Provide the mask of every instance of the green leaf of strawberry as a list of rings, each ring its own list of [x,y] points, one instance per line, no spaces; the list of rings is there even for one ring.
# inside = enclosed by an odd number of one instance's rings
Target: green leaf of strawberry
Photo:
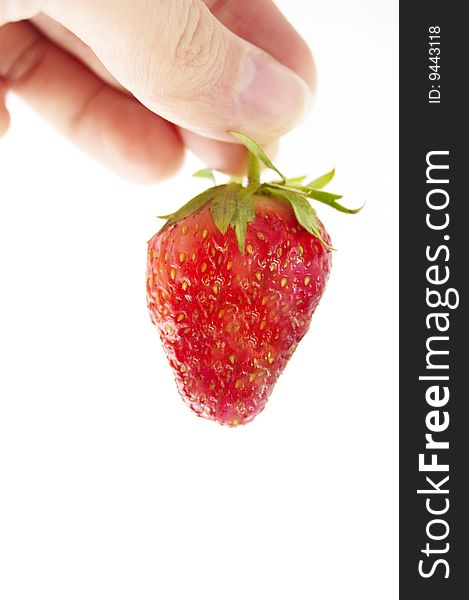
[[[307,196],[312,199],[318,201],[346,214],[356,214],[362,210],[363,206],[355,209],[351,209],[344,206],[337,202],[338,199],[342,198],[342,196],[328,193],[314,189],[312,189],[307,192]]]
[[[280,186],[273,187],[266,185],[263,189],[268,193],[276,195],[285,199],[292,207],[299,223],[303,227],[312,235],[316,237],[327,249],[333,249],[322,237],[316,213],[304,195],[297,191]]]
[[[309,198],[327,205],[341,212],[348,214],[356,214],[362,210],[363,206],[356,209],[351,209],[344,206],[336,201],[344,196],[326,192],[316,189],[312,189],[308,186],[298,186],[293,187],[292,189],[300,192]],[[276,186],[281,189],[287,189],[286,186]]]
[[[233,224],[237,208],[238,193],[243,189],[242,185],[235,183],[231,183],[226,185],[222,193],[216,195],[211,205],[211,214],[216,226],[217,226],[221,233],[225,234],[229,226]]]
[[[191,176],[195,177],[202,178],[210,180],[213,184],[214,185],[216,185],[215,175],[213,170],[208,168],[204,168],[196,172]]]
[[[237,194],[237,201],[236,210],[232,224],[235,229],[239,251],[244,254],[247,225],[253,221],[255,217],[254,202],[254,190],[247,188],[241,188]]]
[[[246,146],[250,153],[260,161],[268,168],[276,172],[281,178],[282,182],[286,181],[285,177],[272,162],[266,154],[260,145],[248,136],[242,133],[235,131],[230,131],[231,134]]]
[[[285,185],[289,186],[292,185],[301,185],[302,183],[306,178],[306,176],[300,176],[298,177],[288,178],[285,183]],[[275,183],[284,183],[280,181]]]
[[[218,192],[225,188],[224,184],[206,190],[192,199],[175,212],[164,216],[159,216],[159,218],[167,220],[166,225],[169,225],[187,217],[203,207],[207,203],[215,198]]]
[[[331,171],[325,174],[310,182],[306,187],[311,188],[316,190],[323,189],[333,178],[335,174],[335,169],[332,169]]]

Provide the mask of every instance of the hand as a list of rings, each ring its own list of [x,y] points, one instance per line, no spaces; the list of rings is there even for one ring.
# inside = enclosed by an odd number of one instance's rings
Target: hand
[[[6,91],[10,89],[21,97],[79,146],[116,171],[136,181],[151,182],[169,176],[179,167],[186,146],[213,168],[237,174],[244,170],[244,150],[230,139],[227,129],[240,130],[267,144],[273,143],[302,119],[309,107],[315,77],[313,61],[307,46],[270,0],[112,0],[0,0],[0,136],[8,127],[9,117],[4,102]]]

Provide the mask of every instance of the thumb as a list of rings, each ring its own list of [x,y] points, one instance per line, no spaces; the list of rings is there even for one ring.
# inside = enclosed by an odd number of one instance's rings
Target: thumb
[[[98,3],[94,0],[45,0],[41,10],[68,28],[89,45],[108,70],[140,101],[151,110],[178,125],[208,137],[232,141],[226,130],[240,130],[263,142],[274,139],[286,132],[305,116],[311,102],[311,90],[300,77],[264,52],[231,32],[216,19],[201,0],[102,0]]]

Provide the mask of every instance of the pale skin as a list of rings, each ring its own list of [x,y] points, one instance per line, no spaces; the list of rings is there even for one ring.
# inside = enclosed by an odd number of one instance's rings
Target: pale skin
[[[213,168],[239,175],[244,170],[245,151],[230,139],[228,130],[240,130],[273,147],[278,138],[302,120],[308,111],[315,82],[315,70],[310,51],[302,39],[270,0],[0,0],[0,136],[7,131],[11,119],[4,102],[9,91],[20,96],[48,121],[81,148],[121,175],[138,182],[151,183],[171,176],[179,167],[187,147]]]

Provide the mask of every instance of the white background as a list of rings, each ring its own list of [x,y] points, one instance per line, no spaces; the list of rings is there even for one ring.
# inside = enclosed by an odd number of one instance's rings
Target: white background
[[[0,593],[2,600],[204,599],[386,600],[397,598],[397,91],[397,2],[368,0],[279,0],[279,5],[312,46],[319,72],[318,98],[310,121],[285,138],[277,162],[287,174],[321,174],[335,165],[338,177],[330,190],[343,192],[350,206],[368,202],[360,216],[346,216],[320,206],[318,210],[337,247],[330,284],[310,330],[278,384],[264,412],[250,425],[232,430],[196,418],[179,399],[155,329],[150,325],[145,302],[146,241],[159,226],[155,214],[164,214],[202,189],[203,183],[189,177],[201,164],[189,157],[182,172],[169,182],[145,189],[121,180],[79,153],[15,98],[9,100],[14,123],[8,136],[0,142]]]

